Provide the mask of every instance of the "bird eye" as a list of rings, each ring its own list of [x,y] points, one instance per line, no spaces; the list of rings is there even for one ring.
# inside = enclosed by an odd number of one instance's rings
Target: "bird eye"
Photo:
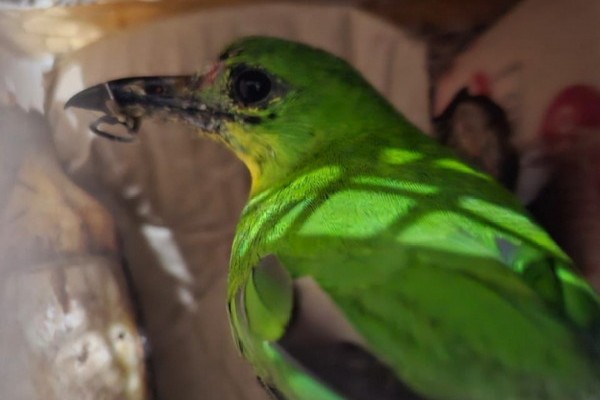
[[[272,85],[271,78],[263,71],[255,69],[245,69],[235,74],[232,86],[232,94],[234,99],[246,106],[252,105],[260,102],[267,98],[271,92]]]

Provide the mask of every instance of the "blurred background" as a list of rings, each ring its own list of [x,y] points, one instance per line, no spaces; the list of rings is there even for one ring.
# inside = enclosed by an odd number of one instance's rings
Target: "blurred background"
[[[0,398],[9,400],[132,399],[267,399],[251,371],[235,352],[227,324],[224,297],[229,248],[235,224],[246,197],[249,177],[240,163],[215,143],[193,137],[186,129],[158,121],[144,121],[139,140],[129,145],[96,138],[87,127],[97,114],[62,109],[67,99],[84,88],[106,80],[135,75],[192,73],[202,69],[233,38],[251,34],[267,34],[299,40],[328,50],[350,61],[367,79],[417,126],[511,189],[571,256],[595,285],[600,288],[600,79],[600,30],[600,3],[595,0],[376,0],[298,1],[199,0],[132,1],[114,0],[0,0]]]

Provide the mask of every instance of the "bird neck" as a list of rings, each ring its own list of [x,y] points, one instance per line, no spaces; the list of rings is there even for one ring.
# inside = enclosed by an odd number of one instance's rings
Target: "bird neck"
[[[270,188],[286,185],[298,177],[310,171],[325,167],[335,166],[344,169],[373,170],[383,166],[400,165],[417,157],[424,153],[436,152],[436,148],[431,146],[433,141],[400,116],[391,123],[367,127],[359,130],[360,133],[349,135],[340,135],[345,139],[322,143],[311,148],[304,143],[300,143],[293,149],[287,148],[277,152],[277,157],[271,161],[258,164],[255,157],[241,158],[249,170],[252,180],[250,194],[251,198]],[[321,135],[326,138],[331,135]]]

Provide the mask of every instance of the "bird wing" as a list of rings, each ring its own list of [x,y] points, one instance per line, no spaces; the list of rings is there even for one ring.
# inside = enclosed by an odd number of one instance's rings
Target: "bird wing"
[[[371,250],[364,257],[342,258],[334,251],[323,254],[319,260],[270,255],[261,261],[242,290],[237,294],[233,314],[234,326],[247,357],[259,366],[258,372],[290,398],[407,399],[498,398],[579,398],[600,391],[598,364],[593,359],[593,344],[519,274],[493,259],[386,245],[384,251]],[[313,274],[291,277],[289,270],[310,270]],[[312,391],[327,394],[304,396]]]
[[[244,355],[253,362],[263,383],[275,398],[336,400],[341,399],[366,400],[374,399],[389,400],[395,399],[416,400],[425,399],[414,392],[399,379],[391,368],[366,349],[366,344],[347,321],[337,307],[315,281],[308,277],[293,280],[282,266],[278,257],[271,254],[260,260],[246,283],[236,295],[229,308],[232,322],[239,346]]]

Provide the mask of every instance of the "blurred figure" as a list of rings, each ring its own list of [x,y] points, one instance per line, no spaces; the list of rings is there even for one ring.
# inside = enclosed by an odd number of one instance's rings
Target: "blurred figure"
[[[491,175],[511,191],[515,189],[519,168],[519,161],[517,152],[510,143],[511,128],[505,113],[495,102],[485,95],[470,95],[465,87],[455,97],[442,114],[434,119],[435,132],[441,143],[453,148],[460,156],[474,167],[486,172]]]

